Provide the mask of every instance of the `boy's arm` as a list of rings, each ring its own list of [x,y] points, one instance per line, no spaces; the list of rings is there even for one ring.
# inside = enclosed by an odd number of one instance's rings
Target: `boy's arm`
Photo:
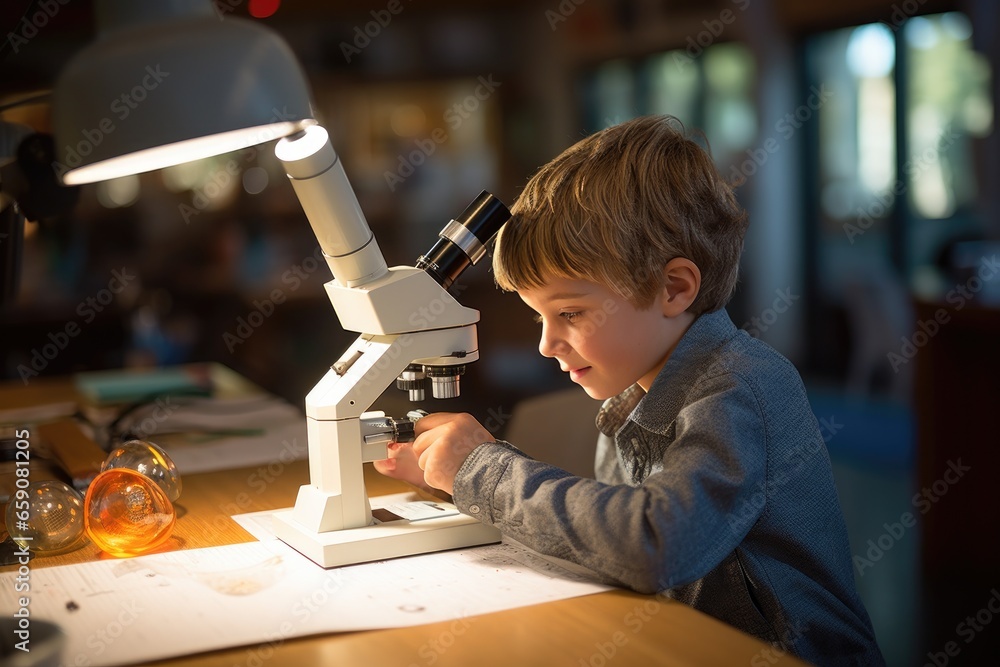
[[[709,379],[699,389],[699,397],[682,409],[675,422],[675,436],[662,455],[663,470],[649,476],[641,486],[611,485],[574,476],[551,465],[532,460],[505,441],[482,444],[469,455],[455,477],[453,496],[458,507],[536,550],[579,563],[616,582],[645,593],[683,585],[703,577],[736,548],[764,509],[765,473],[765,426],[755,397],[744,381],[732,374]]]

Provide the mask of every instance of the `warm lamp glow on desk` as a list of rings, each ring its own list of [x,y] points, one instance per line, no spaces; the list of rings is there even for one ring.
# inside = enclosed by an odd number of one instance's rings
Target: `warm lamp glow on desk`
[[[275,531],[286,542],[325,567],[499,541],[499,532],[442,502],[443,518],[374,522],[363,479],[363,463],[384,458],[401,422],[367,410],[393,379],[415,399],[430,378],[435,397],[456,396],[465,364],[479,358],[476,326],[480,313],[462,306],[446,290],[463,270],[485,255],[485,246],[511,215],[503,204],[485,192],[442,230],[432,249],[412,266],[388,268],[327,134],[314,118],[306,81],[290,49],[274,32],[247,20],[216,18],[210,0],[174,0],[154,3],[129,0],[97,0],[98,38],[63,70],[53,95],[54,120],[59,161],[55,166],[66,184],[75,185],[153,170],[230,151],[282,137],[275,149],[289,176],[334,277],[325,287],[343,327],[362,334],[306,398],[311,483],[300,488],[294,509],[276,515]],[[434,304],[435,318],[411,318],[419,304]]]

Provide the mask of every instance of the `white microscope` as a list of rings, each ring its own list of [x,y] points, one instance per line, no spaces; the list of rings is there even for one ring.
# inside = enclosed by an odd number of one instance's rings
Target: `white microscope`
[[[435,398],[457,397],[465,365],[479,358],[476,324],[480,313],[460,305],[447,290],[462,271],[486,255],[486,245],[510,216],[507,207],[485,191],[457,218],[447,223],[430,251],[418,259],[416,267],[402,266],[388,268],[324,128],[316,124],[279,142],[276,149],[335,277],[324,286],[344,328],[361,334],[306,397],[310,483],[301,487],[293,509],[275,514],[274,528],[278,537],[325,568],[500,541],[500,532],[442,502],[410,502],[377,509],[374,517],[364,485],[363,463],[386,458],[388,442],[412,440],[412,422],[366,411],[393,381],[414,400],[421,400],[428,380]]]

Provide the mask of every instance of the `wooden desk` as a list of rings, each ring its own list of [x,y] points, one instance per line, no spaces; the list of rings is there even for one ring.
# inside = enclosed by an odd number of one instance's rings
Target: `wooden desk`
[[[401,667],[521,665],[600,667],[607,665],[717,665],[804,664],[787,656],[779,656],[776,650],[683,604],[621,590],[505,611],[466,619],[398,629],[324,635],[225,650],[162,661],[156,665],[208,667],[231,667],[235,665],[397,665]],[[178,502],[179,518],[166,550],[189,549],[247,542],[255,539],[229,518],[232,514],[290,507],[299,486],[309,478],[304,460],[265,470],[266,477],[255,467],[184,476],[182,495]],[[100,559],[101,551],[90,544],[72,553],[32,560],[33,569]],[[366,479],[371,496],[399,492],[401,484],[379,475],[366,463]],[[261,488],[260,479],[267,481],[266,488]]]

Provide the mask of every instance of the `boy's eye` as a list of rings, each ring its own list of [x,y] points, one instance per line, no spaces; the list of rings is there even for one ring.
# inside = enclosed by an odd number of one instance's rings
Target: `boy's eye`
[[[569,322],[574,322],[582,316],[582,311],[575,311],[573,312],[563,312],[559,313],[559,316],[565,319]],[[539,324],[543,323],[543,318],[540,314],[535,314],[532,318],[534,322]]]

